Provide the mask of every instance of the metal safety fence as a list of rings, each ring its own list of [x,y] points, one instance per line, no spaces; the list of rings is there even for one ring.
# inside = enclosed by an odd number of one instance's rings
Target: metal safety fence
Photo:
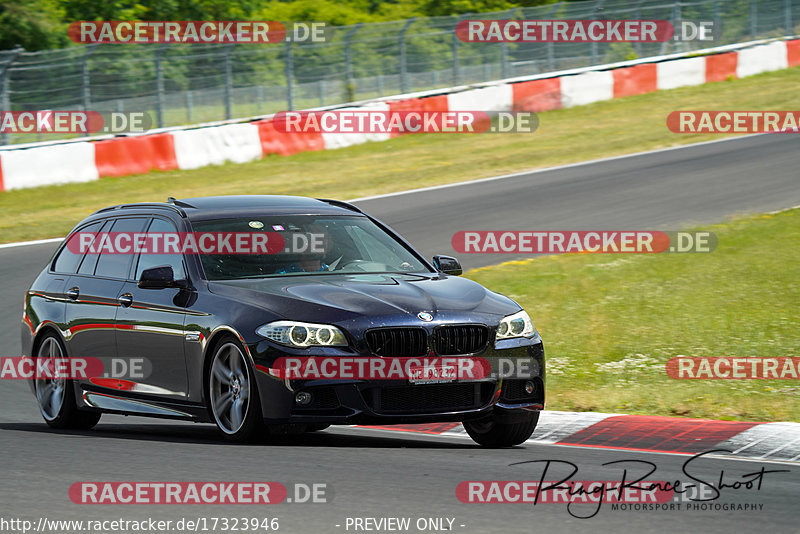
[[[800,0],[700,0],[677,2],[658,0],[591,0],[553,3],[549,5],[451,17],[416,18],[396,22],[374,23],[327,28],[325,42],[284,42],[273,44],[108,44],[76,45],[65,49],[31,52],[19,49],[0,52],[0,110],[46,110],[143,111],[151,114],[153,126],[165,127],[261,115],[289,109],[302,109],[406,93],[588,66],[797,33],[800,22]],[[632,19],[669,20],[676,28],[684,21],[713,21],[715,41],[673,41],[654,43],[602,42],[547,43],[463,43],[453,30],[464,19]],[[0,141],[5,144],[54,139],[56,135],[4,133]]]

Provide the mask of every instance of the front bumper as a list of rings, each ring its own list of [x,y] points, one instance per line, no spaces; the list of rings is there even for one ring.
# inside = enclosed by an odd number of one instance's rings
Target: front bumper
[[[265,424],[317,423],[324,424],[390,424],[440,422],[457,422],[481,418],[491,414],[505,422],[512,422],[527,417],[530,411],[543,410],[545,401],[545,363],[543,346],[538,336],[531,345],[531,340],[516,340],[512,343],[504,342],[507,348],[489,348],[477,356],[486,359],[491,365],[491,375],[479,380],[459,381],[430,384],[412,384],[405,380],[284,380],[271,375],[267,366],[258,365],[257,380]],[[300,392],[311,394],[311,400],[304,406],[296,402],[296,397]],[[524,387],[528,381],[533,385],[533,392],[527,392]]]

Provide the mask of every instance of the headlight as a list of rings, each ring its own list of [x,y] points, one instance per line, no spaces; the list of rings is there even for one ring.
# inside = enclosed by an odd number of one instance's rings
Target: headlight
[[[535,329],[529,315],[523,310],[512,315],[507,316],[502,319],[497,327],[496,338],[498,340],[521,337],[530,337],[535,333]]]
[[[347,346],[348,344],[343,332],[333,325],[314,324],[292,321],[277,321],[262,326],[256,329],[256,333],[273,341],[284,345],[298,347],[321,346]]]

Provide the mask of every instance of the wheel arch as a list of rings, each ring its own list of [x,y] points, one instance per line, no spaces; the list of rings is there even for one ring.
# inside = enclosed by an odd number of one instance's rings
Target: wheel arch
[[[227,325],[221,325],[213,330],[206,341],[203,353],[202,380],[202,399],[206,407],[210,409],[208,395],[208,389],[209,369],[213,356],[214,352],[221,341],[227,338],[233,338],[237,340],[243,348],[247,358],[249,360],[254,377],[256,372],[255,363],[249,348],[244,339],[235,328]]]
[[[30,358],[35,358],[39,347],[42,340],[50,333],[54,334],[61,344],[64,350],[65,356],[68,356],[67,346],[65,338],[62,332],[55,323],[48,321],[44,321],[38,325],[35,331],[31,336],[29,355]],[[36,394],[35,378],[25,380],[28,384],[32,393]],[[25,351],[23,347],[23,355]]]
[[[53,333],[60,341],[65,350],[65,355],[68,356],[68,346],[66,337],[62,331],[57,325],[57,324],[51,321],[44,321],[39,324],[31,338],[30,354],[32,358],[42,339],[49,333]]]

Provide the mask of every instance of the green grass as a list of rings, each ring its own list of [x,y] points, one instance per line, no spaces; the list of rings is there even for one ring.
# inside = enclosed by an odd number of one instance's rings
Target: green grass
[[[797,109],[800,104],[800,67],[743,79],[652,93],[540,114],[540,128],[533,134],[444,135],[440,134],[411,135],[380,143],[370,143],[345,149],[300,154],[289,157],[272,156],[247,164],[230,164],[189,171],[159,172],[86,183],[28,189],[0,193],[0,242],[62,236],[78,221],[96,209],[121,202],[162,201],[169,195],[178,197],[226,194],[294,194],[345,199],[476,178],[712,139],[718,136],[674,134],[665,126],[666,116],[675,109]]]
[[[674,356],[800,356],[800,246],[800,209],[777,214],[746,218],[710,227],[718,236],[719,247],[711,254],[591,255],[551,256],[470,271],[466,276],[514,298],[529,311],[544,338],[548,360],[548,408],[765,421],[800,420],[799,381],[681,381],[667,378],[663,364]],[[344,199],[470,179],[718,138],[712,136],[671,134],[664,125],[667,114],[677,109],[798,109],[800,68],[743,79],[655,93],[540,114],[540,129],[532,135],[416,135],[334,151],[301,154],[285,158],[276,156],[244,165],[232,164],[189,171],[178,171],[0,193],[0,242],[65,235],[74,223],[100,207],[117,203],[214,194],[296,194]]]
[[[729,356],[768,357],[800,357],[800,208],[774,215],[759,215],[709,227],[720,241],[713,253],[640,255],[590,254],[543,257],[469,271],[465,276],[515,299],[530,313],[545,342],[548,365],[547,409],[630,413],[762,421],[800,421],[800,380],[673,380],[665,374],[664,363],[678,355],[698,357]]]

